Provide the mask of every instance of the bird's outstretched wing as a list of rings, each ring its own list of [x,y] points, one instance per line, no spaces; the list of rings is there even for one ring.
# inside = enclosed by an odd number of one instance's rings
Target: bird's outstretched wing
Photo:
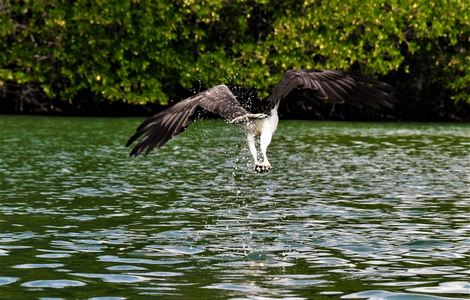
[[[181,133],[194,121],[196,109],[199,107],[218,115],[230,121],[235,119],[239,119],[248,113],[239,103],[229,89],[224,85],[219,85],[188,98],[161,112],[145,120],[137,129],[127,142],[126,147],[130,145],[140,138],[140,139],[130,153],[130,156],[136,156],[140,154],[148,154],[152,149],[160,147],[173,137]]]
[[[289,95],[292,91],[301,89],[310,90],[313,96],[318,99],[328,101],[334,103],[342,103],[347,102],[360,107],[364,105],[374,108],[385,107],[392,107],[396,99],[390,94],[393,89],[391,86],[383,82],[366,77],[367,76],[332,70],[290,70],[285,72],[282,78],[268,98],[268,105],[270,109],[279,104],[280,101]]]

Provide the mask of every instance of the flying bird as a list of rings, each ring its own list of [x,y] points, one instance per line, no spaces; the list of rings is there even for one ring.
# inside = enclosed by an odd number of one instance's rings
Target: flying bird
[[[254,161],[254,171],[258,173],[269,171],[272,167],[267,156],[267,149],[277,128],[279,119],[278,112],[280,102],[295,90],[306,90],[317,100],[335,103],[349,103],[358,107],[368,106],[374,108],[386,107],[391,108],[396,100],[391,94],[391,86],[383,82],[369,78],[365,76],[336,70],[288,70],[274,88],[272,93],[264,102],[265,106],[262,113],[253,113],[247,110],[240,104],[227,86],[222,84],[216,86],[185,99],[147,119],[138,127],[128,141],[126,147],[138,141],[130,153],[130,156],[146,155],[155,148],[160,148],[172,138],[181,133],[193,122],[197,119],[197,109],[204,109],[225,119],[230,123],[238,124],[244,127],[248,146]],[[260,157],[256,145],[258,141],[261,154]]]

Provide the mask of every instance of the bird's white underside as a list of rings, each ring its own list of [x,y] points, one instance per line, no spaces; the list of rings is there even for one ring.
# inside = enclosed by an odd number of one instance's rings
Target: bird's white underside
[[[267,149],[277,128],[278,122],[279,120],[277,112],[278,106],[276,105],[268,116],[264,118],[251,119],[247,122],[245,127],[248,146],[253,158],[255,165],[255,170],[257,167],[261,167],[267,170],[271,168],[271,165],[268,160],[267,155]],[[258,141],[261,154],[261,161],[259,160],[258,153],[259,153],[256,147],[256,142]]]

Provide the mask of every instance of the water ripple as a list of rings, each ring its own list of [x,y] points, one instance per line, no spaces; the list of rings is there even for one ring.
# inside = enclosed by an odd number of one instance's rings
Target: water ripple
[[[15,282],[19,280],[19,278],[15,277],[0,277],[0,286],[7,285]]]
[[[90,119],[0,117],[0,247],[0,283],[2,296],[21,299],[26,294],[41,299],[76,297],[94,299],[184,298],[205,299],[419,299],[467,299],[469,294],[470,258],[470,175],[470,126],[466,124],[347,123],[286,121],[281,123],[269,151],[274,168],[271,173],[258,175],[252,172],[251,158],[239,130],[216,121],[198,122],[185,133],[147,157],[130,159],[122,145],[140,119]]]
[[[78,287],[87,285],[83,282],[74,280],[68,280],[62,279],[64,280],[38,280],[26,282],[22,284],[22,286],[30,288],[51,288],[60,289],[70,287]]]

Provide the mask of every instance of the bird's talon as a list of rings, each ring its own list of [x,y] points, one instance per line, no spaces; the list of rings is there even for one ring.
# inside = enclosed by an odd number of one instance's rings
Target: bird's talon
[[[272,168],[270,164],[260,163],[256,164],[255,163],[254,171],[257,173],[264,173],[270,171],[271,167]]]

